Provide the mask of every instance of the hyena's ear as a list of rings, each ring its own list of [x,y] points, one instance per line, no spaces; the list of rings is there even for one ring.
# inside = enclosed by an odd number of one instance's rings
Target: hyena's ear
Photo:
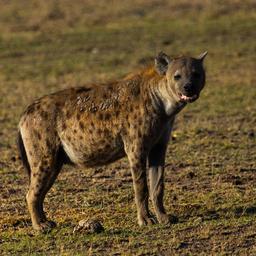
[[[208,52],[206,51],[202,53],[196,58],[199,59],[202,63],[204,59],[207,55],[208,53]]]
[[[156,56],[155,61],[155,67],[157,71],[160,75],[165,75],[167,71],[168,67],[168,66],[171,61],[169,57],[169,56],[162,52],[161,52]]]

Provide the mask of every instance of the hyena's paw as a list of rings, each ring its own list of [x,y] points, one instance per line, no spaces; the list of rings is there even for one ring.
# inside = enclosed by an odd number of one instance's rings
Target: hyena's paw
[[[37,231],[41,233],[49,233],[52,229],[56,227],[56,223],[52,221],[47,221],[43,222],[40,222],[40,223],[33,226],[33,228]]]
[[[176,216],[165,214],[161,214],[161,215],[157,217],[159,218],[157,218],[159,223],[164,225],[168,225],[177,223],[178,222],[178,218]]]
[[[138,222],[139,226],[143,226],[156,224],[156,221],[154,217],[152,216],[141,216],[138,218]]]

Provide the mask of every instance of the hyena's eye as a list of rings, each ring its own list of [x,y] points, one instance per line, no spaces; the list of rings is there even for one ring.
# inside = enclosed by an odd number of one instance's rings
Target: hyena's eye
[[[175,74],[174,76],[174,80],[177,81],[181,79],[181,75],[179,74]]]

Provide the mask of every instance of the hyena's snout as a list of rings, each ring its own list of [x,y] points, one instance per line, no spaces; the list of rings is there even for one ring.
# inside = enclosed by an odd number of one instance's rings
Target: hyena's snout
[[[195,86],[192,86],[194,85],[190,82],[186,83],[185,84],[183,87],[183,94],[190,97],[196,94]]]

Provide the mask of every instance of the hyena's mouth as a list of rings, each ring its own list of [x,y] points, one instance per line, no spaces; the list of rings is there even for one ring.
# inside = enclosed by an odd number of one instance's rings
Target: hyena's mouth
[[[198,95],[196,94],[192,96],[187,96],[181,93],[179,93],[179,97],[181,102],[190,103],[195,101],[198,97]]]

